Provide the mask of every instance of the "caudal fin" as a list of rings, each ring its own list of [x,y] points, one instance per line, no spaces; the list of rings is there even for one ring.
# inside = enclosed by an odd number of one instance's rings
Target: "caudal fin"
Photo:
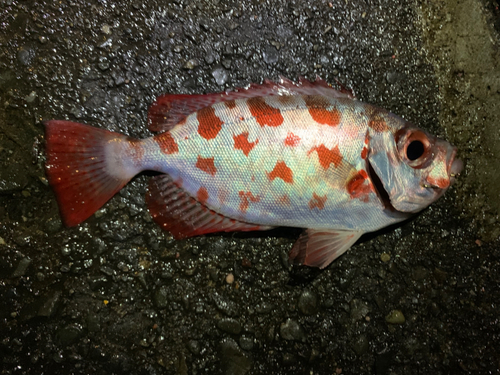
[[[131,179],[138,172],[125,168],[122,164],[120,155],[113,155],[113,151],[120,151],[124,149],[122,145],[129,144],[128,137],[120,134],[86,125],[67,121],[54,120],[45,122],[46,149],[47,159],[45,168],[49,183],[54,190],[64,224],[68,226],[75,226],[89,217],[103,205]]]

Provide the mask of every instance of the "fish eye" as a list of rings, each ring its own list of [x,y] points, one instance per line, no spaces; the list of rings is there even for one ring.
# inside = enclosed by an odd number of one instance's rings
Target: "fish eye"
[[[408,160],[412,161],[416,160],[421,157],[424,153],[425,149],[424,144],[419,140],[412,140],[407,147],[406,151],[406,155],[408,159]]]
[[[423,131],[416,129],[401,129],[395,136],[395,140],[397,144],[399,154],[401,158],[406,164],[415,169],[424,168],[432,158],[432,146],[431,141]]]

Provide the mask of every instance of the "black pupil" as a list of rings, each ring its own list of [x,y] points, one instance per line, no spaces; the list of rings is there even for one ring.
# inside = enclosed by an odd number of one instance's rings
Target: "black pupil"
[[[411,161],[413,161],[419,158],[423,155],[424,151],[424,146],[422,142],[417,140],[415,140],[410,143],[407,148],[407,158]]]

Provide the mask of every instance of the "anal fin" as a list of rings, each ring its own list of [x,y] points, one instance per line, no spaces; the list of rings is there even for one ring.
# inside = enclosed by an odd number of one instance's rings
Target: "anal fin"
[[[296,263],[314,267],[324,268],[350,248],[361,236],[364,233],[360,231],[338,230],[324,230],[306,229],[300,236],[289,253],[289,259]]]
[[[163,229],[168,231],[173,235],[175,239],[180,239],[205,234],[217,232],[244,231],[267,230],[274,227],[243,222],[232,219],[222,215],[210,209],[195,199],[173,181],[169,175],[158,175],[150,179],[149,188],[146,199],[149,210],[153,218]]]

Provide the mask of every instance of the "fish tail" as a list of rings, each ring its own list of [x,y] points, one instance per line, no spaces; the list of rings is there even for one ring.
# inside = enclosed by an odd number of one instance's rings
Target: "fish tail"
[[[74,122],[57,120],[45,121],[46,153],[47,158],[45,168],[49,183],[54,190],[64,224],[68,226],[75,226],[89,217],[110,199],[116,193],[135,175],[141,171],[140,161],[142,142],[117,133]]]

